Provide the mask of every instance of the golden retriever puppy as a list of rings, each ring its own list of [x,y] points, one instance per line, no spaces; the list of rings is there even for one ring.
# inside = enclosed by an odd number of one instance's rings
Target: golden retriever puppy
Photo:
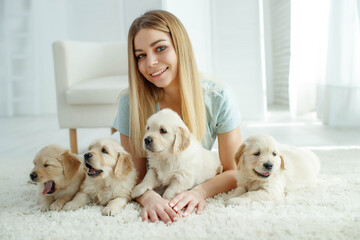
[[[84,155],[85,166],[89,169],[85,180],[80,190],[76,195],[73,200],[69,202],[64,206],[63,210],[73,210],[92,202],[105,207],[102,212],[103,215],[112,216],[120,213],[123,207],[131,200],[130,193],[136,182],[137,176],[137,172],[133,164],[131,157],[116,140],[109,138],[104,138],[96,141],[90,145],[88,151]]]
[[[178,114],[170,109],[164,109],[152,115],[147,121],[146,130],[143,140],[143,147],[147,153],[149,168],[142,182],[135,187],[132,192],[132,198],[140,197],[145,191],[159,187],[166,187],[163,198],[170,200],[177,194],[187,190],[211,178],[222,171],[222,167],[217,153],[204,149],[201,144],[191,133]]]
[[[85,178],[85,172],[80,159],[75,155],[71,153],[66,149],[58,145],[53,144],[44,147],[38,152],[33,161],[34,167],[30,175],[31,180],[39,186],[38,195],[38,201],[40,205],[41,211],[54,210],[58,211],[61,210],[66,202],[70,201],[79,190],[81,184]]]
[[[248,137],[239,148],[235,155],[235,159],[238,171],[236,175],[237,183],[237,187],[234,192],[226,197],[227,204],[239,204],[251,201],[261,201],[281,199],[286,192],[304,187],[311,186],[315,184],[320,168],[320,162],[316,155],[309,150],[285,145],[278,144],[273,137],[265,134],[258,134]]]

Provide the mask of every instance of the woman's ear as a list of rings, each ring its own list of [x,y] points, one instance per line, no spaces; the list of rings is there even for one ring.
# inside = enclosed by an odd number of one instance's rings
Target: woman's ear
[[[244,150],[246,146],[244,142],[242,145],[241,143],[241,145],[237,151],[234,158],[235,158],[235,162],[239,169],[240,167],[239,163],[241,163],[242,166],[243,162],[242,164],[243,160],[243,156]]]
[[[190,139],[191,137],[190,132],[189,132],[185,129],[181,127],[177,127],[176,130],[175,134],[175,138],[173,146],[173,153],[175,154],[184,150],[190,145]]]
[[[119,151],[117,161],[114,170],[114,175],[117,176],[125,176],[130,173],[133,168],[131,156],[129,153],[120,153]]]
[[[81,164],[80,160],[73,154],[71,153],[67,150],[66,152],[62,153],[62,162],[64,173],[66,179],[71,179],[77,172]]]

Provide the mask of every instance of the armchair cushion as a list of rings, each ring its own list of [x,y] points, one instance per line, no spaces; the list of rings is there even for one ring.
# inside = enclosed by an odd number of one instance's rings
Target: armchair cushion
[[[91,79],[82,81],[75,84],[66,90],[66,102],[69,104],[115,104],[121,91],[128,87],[128,82],[127,75],[116,75],[114,76],[109,76]]]

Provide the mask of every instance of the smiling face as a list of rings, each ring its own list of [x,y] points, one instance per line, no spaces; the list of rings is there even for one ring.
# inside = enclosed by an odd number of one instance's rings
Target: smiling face
[[[159,88],[166,88],[174,85],[178,86],[178,65],[177,56],[171,38],[169,34],[161,31],[149,28],[144,28],[137,33],[134,39],[134,53],[136,58],[139,71],[145,78]]]

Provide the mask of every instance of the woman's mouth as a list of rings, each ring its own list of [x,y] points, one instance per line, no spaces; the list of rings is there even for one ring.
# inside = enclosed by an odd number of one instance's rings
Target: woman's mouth
[[[149,75],[153,76],[151,77],[155,77],[160,75],[165,72],[168,68],[167,66],[166,68],[165,68]]]

